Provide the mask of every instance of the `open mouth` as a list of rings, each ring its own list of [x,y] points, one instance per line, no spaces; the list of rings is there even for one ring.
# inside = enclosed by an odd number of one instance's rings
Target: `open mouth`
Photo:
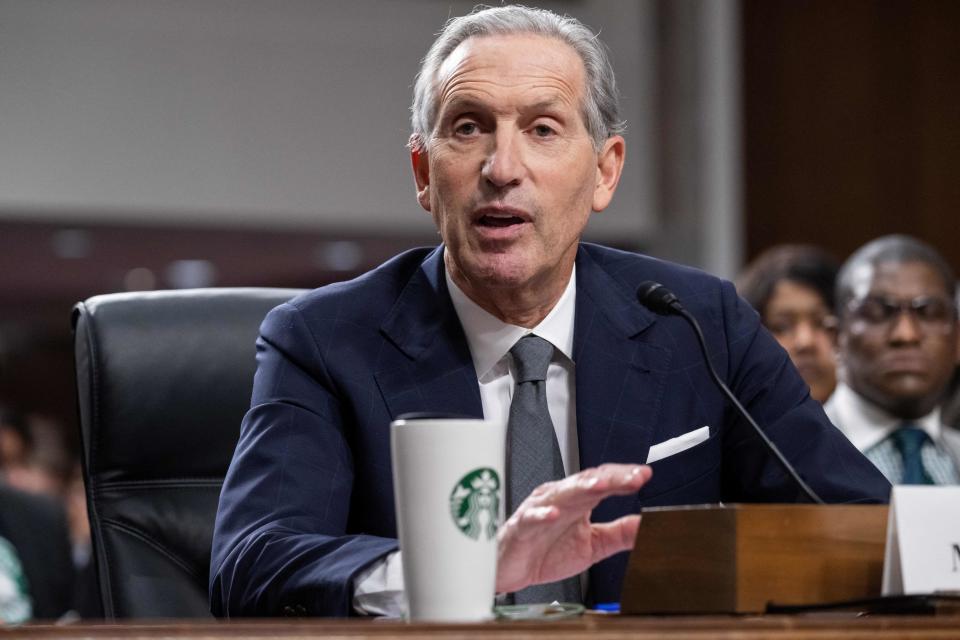
[[[479,218],[478,223],[481,226],[493,228],[503,228],[523,224],[525,221],[518,216],[499,216],[485,215]]]

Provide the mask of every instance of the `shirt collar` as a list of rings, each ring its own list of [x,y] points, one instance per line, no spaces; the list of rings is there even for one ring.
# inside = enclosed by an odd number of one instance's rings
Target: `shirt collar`
[[[452,302],[463,328],[471,353],[478,379],[483,382],[519,339],[527,334],[532,333],[550,342],[556,350],[572,362],[576,290],[576,266],[574,266],[569,282],[557,303],[540,323],[532,329],[506,323],[489,313],[474,302],[458,287],[445,269],[445,275]]]
[[[837,425],[860,451],[866,451],[881,442],[904,423],[908,422],[924,430],[935,443],[939,441],[941,430],[939,408],[920,418],[907,421],[891,415],[858,394],[846,384],[841,382],[837,386],[827,404],[828,413],[836,416]]]

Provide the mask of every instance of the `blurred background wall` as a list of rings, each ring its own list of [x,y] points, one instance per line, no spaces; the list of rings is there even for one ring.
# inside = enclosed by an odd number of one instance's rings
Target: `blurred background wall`
[[[100,293],[151,288],[254,285],[312,287],[358,274],[403,249],[438,242],[430,218],[416,205],[406,149],[411,84],[421,56],[447,16],[468,12],[474,3],[444,0],[0,0],[0,403],[57,420],[72,437],[75,426],[69,307],[78,300]],[[925,0],[568,0],[538,4],[579,18],[599,32],[612,51],[629,128],[627,168],[613,206],[590,223],[589,239],[688,263],[731,278],[745,261],[773,243],[819,243],[841,258],[870,238],[889,232],[910,232],[936,245],[956,266],[960,263],[960,44],[960,2]]]

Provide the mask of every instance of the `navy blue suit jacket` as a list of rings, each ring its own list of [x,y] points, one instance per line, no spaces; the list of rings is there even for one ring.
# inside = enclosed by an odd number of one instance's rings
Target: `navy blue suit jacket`
[[[277,615],[284,611],[345,616],[351,612],[351,580],[360,570],[397,547],[391,472],[389,422],[401,413],[424,411],[483,416],[479,388],[468,345],[446,289],[441,248],[408,251],[358,279],[317,289],[273,310],[262,323],[252,403],[221,495],[211,561],[211,605],[216,615]],[[637,283],[653,279],[672,289],[701,323],[716,370],[815,490],[828,502],[886,501],[890,485],[827,419],[783,351],[760,325],[758,315],[737,297],[731,284],[688,267],[584,243],[578,250],[574,348],[577,428],[582,468],[606,462],[644,463],[650,446],[706,425],[712,434],[706,442],[653,464],[653,479],[636,495],[606,499],[593,512],[594,521],[609,521],[647,506],[727,502],[802,502],[800,492],[713,385],[690,327],[681,318],[656,316],[636,302]],[[628,554],[622,553],[591,568],[587,602],[617,601]]]

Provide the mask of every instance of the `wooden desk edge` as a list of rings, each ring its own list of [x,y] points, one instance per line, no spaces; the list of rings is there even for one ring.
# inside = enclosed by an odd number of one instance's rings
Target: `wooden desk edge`
[[[655,638],[704,640],[708,638],[743,640],[770,638],[797,640],[824,640],[831,637],[846,640],[873,640],[893,638],[960,638],[960,615],[932,616],[880,616],[854,617],[850,614],[799,616],[589,616],[574,620],[547,623],[527,622],[495,622],[480,624],[433,624],[390,621],[313,619],[237,621],[132,621],[121,623],[83,623],[64,625],[39,624],[0,628],[0,638],[49,638],[110,640],[116,638],[234,640],[271,638],[384,639],[393,638],[404,639],[457,640],[467,638],[501,638],[618,640],[623,639],[642,640]]]

